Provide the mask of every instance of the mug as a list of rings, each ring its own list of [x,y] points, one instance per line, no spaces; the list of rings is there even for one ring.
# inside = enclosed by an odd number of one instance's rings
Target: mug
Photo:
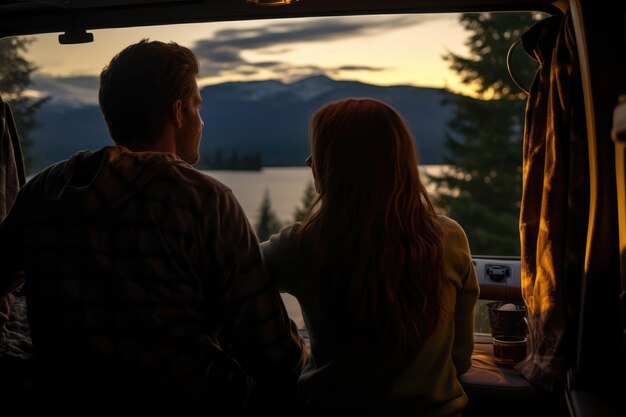
[[[493,348],[493,359],[496,364],[503,366],[507,366],[511,367],[514,366],[526,357],[527,342],[527,338],[523,336],[509,335],[500,335],[498,336],[494,336],[492,340]]]

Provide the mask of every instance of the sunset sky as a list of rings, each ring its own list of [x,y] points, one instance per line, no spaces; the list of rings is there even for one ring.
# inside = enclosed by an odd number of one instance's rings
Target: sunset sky
[[[245,81],[265,79],[279,79],[289,82],[314,74],[325,74],[335,79],[356,80],[379,85],[408,85],[462,89],[455,74],[450,71],[442,56],[449,51],[467,55],[467,48],[464,44],[468,35],[458,23],[458,14],[306,18],[283,20],[261,20],[246,22],[226,22],[94,31],[95,42],[82,45],[58,45],[58,34],[39,35],[30,47],[26,57],[40,68],[33,76],[35,90],[58,97],[74,97],[84,102],[97,103],[98,74],[112,56],[128,45],[146,37],[154,40],[173,41],[192,48],[200,60],[199,86],[229,81]]]

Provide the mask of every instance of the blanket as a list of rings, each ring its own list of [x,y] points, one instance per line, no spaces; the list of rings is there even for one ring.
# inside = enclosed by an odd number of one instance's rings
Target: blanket
[[[9,320],[0,331],[0,396],[15,401],[25,400],[32,395],[33,385],[33,356],[32,343],[27,319],[26,298],[18,295],[13,303]]]

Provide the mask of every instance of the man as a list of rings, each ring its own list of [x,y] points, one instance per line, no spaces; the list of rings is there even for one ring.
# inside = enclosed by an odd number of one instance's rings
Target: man
[[[254,384],[277,401],[289,400],[306,356],[303,340],[289,319],[277,289],[264,270],[258,242],[238,202],[226,186],[190,166],[198,161],[203,122],[198,111],[202,101],[196,82],[198,63],[193,53],[181,45],[143,40],[122,50],[101,73],[99,101],[114,144],[95,152],[83,151],[42,171],[22,188],[11,212],[0,228],[0,295],[5,295],[20,283],[16,272],[23,271],[35,357],[37,394],[65,409],[78,401],[84,415],[113,410],[185,415],[205,413],[236,414],[249,401]]]

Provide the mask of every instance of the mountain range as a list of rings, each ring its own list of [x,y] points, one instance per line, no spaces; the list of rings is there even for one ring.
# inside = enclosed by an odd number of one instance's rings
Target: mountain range
[[[398,110],[404,117],[415,138],[421,163],[428,164],[438,164],[442,162],[446,123],[452,115],[452,106],[444,104],[452,94],[443,89],[408,86],[379,86],[353,81],[338,81],[321,75],[307,78],[291,83],[274,80],[246,82],[231,82],[207,86],[200,89],[203,100],[201,114],[205,123],[202,142],[200,167],[206,166],[210,158],[216,155],[259,155],[263,166],[300,166],[309,153],[309,121],[313,112],[325,103],[346,97],[370,97],[383,100]],[[32,132],[34,144],[31,151],[38,169],[65,158],[82,149],[96,149],[112,143],[98,106],[53,97],[41,107],[36,116],[41,126]]]

